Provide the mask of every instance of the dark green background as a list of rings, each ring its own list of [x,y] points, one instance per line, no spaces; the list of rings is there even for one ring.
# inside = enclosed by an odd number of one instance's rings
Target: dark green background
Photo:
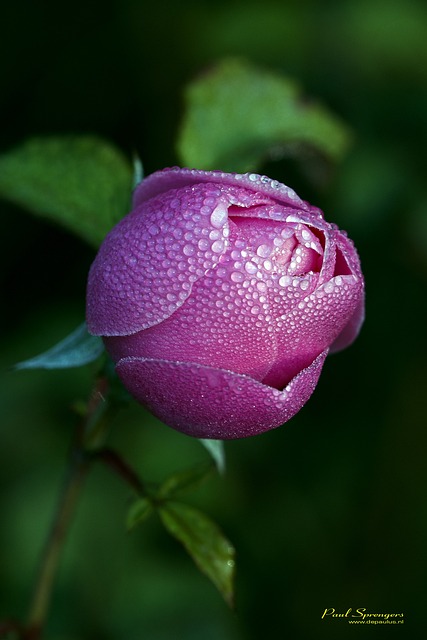
[[[36,134],[93,132],[112,140],[129,155],[136,149],[148,173],[177,162],[173,144],[182,113],[182,86],[221,57],[238,54],[290,76],[347,122],[354,134],[352,150],[326,181],[314,184],[291,160],[267,164],[262,171],[289,184],[350,233],[360,252],[367,285],[367,320],[359,339],[351,349],[328,359],[314,397],[289,425],[261,436],[226,444],[228,471],[224,479],[212,479],[191,500],[214,517],[237,547],[237,612],[230,614],[217,592],[154,519],[128,536],[123,527],[130,492],[103,469],[94,470],[81,503],[56,590],[47,637],[57,640],[235,640],[376,637],[423,638],[426,630],[426,449],[427,341],[426,337],[427,203],[425,152],[427,127],[427,9],[424,2],[386,0],[190,2],[120,0],[98,4],[39,2],[9,3],[0,10],[0,152]],[[74,421],[70,406],[89,392],[91,367],[74,371],[5,373],[1,378],[0,475],[0,615],[24,616],[39,550],[54,502]],[[4,367],[42,351],[73,329],[83,318],[86,274],[95,253],[79,240],[9,204],[1,202],[2,360]],[[155,480],[206,457],[198,443],[163,426],[136,405],[118,416],[111,440],[148,479]],[[320,620],[327,606],[340,611],[364,606],[370,612],[405,613],[405,625],[353,629],[343,620]]]

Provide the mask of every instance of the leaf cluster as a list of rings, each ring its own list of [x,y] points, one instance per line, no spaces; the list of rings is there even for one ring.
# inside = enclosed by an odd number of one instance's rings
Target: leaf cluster
[[[204,481],[214,468],[213,462],[173,474],[158,486],[150,488],[146,495],[135,501],[130,508],[127,517],[127,526],[129,530],[146,521],[154,512],[158,514],[166,530],[183,545],[198,567],[214,584],[229,606],[233,606],[234,591],[233,584],[235,565],[235,549],[216,524],[205,514],[199,510],[181,501],[181,496],[191,490],[195,489]]]

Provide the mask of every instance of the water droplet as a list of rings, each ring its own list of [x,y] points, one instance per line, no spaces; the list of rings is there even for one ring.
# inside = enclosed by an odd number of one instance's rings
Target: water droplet
[[[286,276],[282,276],[279,280],[279,286],[284,287],[289,286],[291,282],[291,278],[290,277],[285,275]]]
[[[245,270],[250,274],[254,274],[256,273],[258,269],[256,264],[250,261],[247,261],[245,265]]]
[[[158,226],[154,224],[151,224],[148,229],[149,233],[152,235],[157,235],[159,232],[160,231]]]
[[[183,253],[187,256],[191,256],[195,253],[195,249],[193,245],[189,244],[186,244],[183,249]]]
[[[263,263],[264,269],[267,271],[271,271],[273,266],[271,261],[267,259]]]
[[[213,241],[217,240],[221,238],[221,234],[220,231],[216,230],[212,230],[209,234],[209,239]]]
[[[227,220],[228,216],[228,210],[225,204],[220,203],[213,211],[210,217],[210,221],[213,227],[219,229],[223,227]]]
[[[210,247],[209,242],[205,239],[203,238],[198,241],[198,246],[201,251],[204,251]]]
[[[307,290],[309,286],[309,281],[307,280],[303,280],[300,282],[300,286],[302,290]]]
[[[244,277],[243,273],[235,271],[236,272],[232,272],[231,276],[231,280],[236,283],[241,282],[243,281]]]
[[[324,287],[324,291],[327,293],[332,293],[334,289],[334,286],[332,282],[330,281],[326,283]]]
[[[224,242],[221,240],[216,240],[212,245],[211,250],[216,253],[221,253],[224,249]]]
[[[264,244],[263,244],[259,246],[257,250],[257,255],[261,257],[266,258],[271,254],[271,249],[268,245]]]

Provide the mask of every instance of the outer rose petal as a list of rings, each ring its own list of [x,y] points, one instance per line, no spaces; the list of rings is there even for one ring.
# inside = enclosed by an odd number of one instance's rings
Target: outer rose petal
[[[331,352],[339,351],[350,345],[356,338],[362,326],[365,316],[365,298],[364,281],[357,252],[351,240],[341,231],[337,236],[337,247],[349,269],[356,276],[359,296],[359,302],[355,306],[354,312],[341,332],[332,344],[331,348]]]
[[[161,420],[172,428],[198,438],[233,439],[256,435],[279,426],[294,416],[308,400],[315,388],[328,351],[327,349],[294,378],[282,392],[242,375],[236,374],[230,371],[189,363],[129,357],[121,360],[116,367],[118,375],[135,398]]]
[[[177,192],[171,191],[149,201],[124,218],[106,237],[90,270],[87,294],[87,321],[89,331],[95,335],[114,336],[131,334],[155,325],[169,317],[190,295],[192,285],[217,263],[227,247],[229,230],[228,219],[228,199],[213,185],[201,185],[196,189],[182,189]]]
[[[300,301],[298,305],[276,321],[276,336],[279,355],[275,364],[263,382],[278,387],[282,386],[302,368],[334,341],[343,329],[351,320],[354,310],[358,306],[362,290],[362,282],[351,275],[335,276],[328,282],[322,285],[309,295]]]
[[[290,188],[275,180],[252,173],[242,174],[226,173],[219,171],[208,171],[175,167],[155,172],[144,179],[136,188],[134,192],[133,206],[136,207],[153,197],[170,190],[207,182],[214,183],[219,186],[226,185],[243,187],[249,191],[261,193],[279,202],[301,210],[308,211],[322,217],[322,212],[318,209],[301,200],[297,194]]]
[[[333,353],[344,349],[354,341],[358,335],[364,320],[365,314],[365,305],[364,296],[362,295],[360,302],[354,313],[345,327],[331,345],[330,352]]]
[[[171,316],[190,295],[192,285],[216,265],[227,249],[229,233],[228,208],[232,205],[248,208],[273,202],[268,196],[256,191],[243,188],[238,184],[220,185],[209,183],[204,183],[170,190],[139,204],[135,210],[118,223],[106,237],[90,270],[87,293],[87,322],[89,331],[95,335],[112,336],[128,335],[156,325]]]
[[[253,297],[248,301],[244,295],[239,295],[241,283],[235,283],[229,276],[234,270],[222,261],[219,268],[210,271],[205,277],[195,284],[190,297],[170,318],[155,326],[130,336],[110,337],[105,339],[106,348],[115,361],[128,356],[190,362],[220,368],[230,369],[237,373],[249,375],[261,381],[273,364],[277,356],[276,339],[270,323],[265,320],[266,313]],[[259,309],[256,316],[252,314],[252,309]],[[257,326],[255,331],[253,326],[256,321]]]

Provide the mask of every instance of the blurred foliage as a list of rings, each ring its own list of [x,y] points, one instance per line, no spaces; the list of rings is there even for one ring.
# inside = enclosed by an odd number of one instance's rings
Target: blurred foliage
[[[215,585],[229,606],[233,606],[234,598],[235,549],[216,524],[204,513],[178,500],[182,495],[197,487],[205,480],[215,466],[213,459],[211,463],[171,474],[168,478],[158,485],[148,487],[140,485],[140,494],[142,489],[143,497],[139,497],[132,505],[128,513],[126,523],[129,530],[141,523],[146,521],[153,512],[157,512],[167,531],[174,537],[181,542],[198,567]]]
[[[190,502],[213,516],[237,548],[237,614],[232,613],[153,517],[128,536],[123,531],[130,492],[103,468],[96,468],[89,478],[64,559],[47,634],[50,639],[250,640],[281,635],[297,640],[342,639],[351,636],[343,620],[320,620],[324,608],[366,607],[369,611],[404,612],[406,617],[398,637],[412,639],[425,636],[424,596],[426,588],[425,542],[427,529],[425,448],[427,444],[425,393],[427,385],[426,289],[427,283],[427,201],[424,142],[427,136],[427,7],[422,0],[231,1],[161,0],[149,6],[137,0],[105,2],[102,12],[90,3],[57,4],[49,1],[3,5],[0,26],[0,109],[3,123],[0,150],[4,156],[30,136],[80,134],[109,139],[129,157],[137,150],[147,173],[177,162],[173,142],[182,120],[183,86],[224,57],[239,56],[288,76],[350,126],[354,142],[343,162],[324,172],[316,158],[313,172],[302,171],[292,158],[265,161],[261,171],[292,186],[301,196],[319,206],[356,241],[367,281],[367,321],[353,348],[327,360],[317,389],[308,405],[286,426],[258,437],[226,443],[227,473],[200,486]],[[76,400],[87,396],[93,371],[90,367],[60,372],[27,371],[2,375],[0,443],[0,615],[24,616],[37,558],[52,511],[75,418],[70,408]],[[1,322],[3,368],[44,351],[83,321],[85,278],[95,252],[82,241],[45,221],[30,218],[19,203],[0,202],[3,239],[1,276],[5,302]],[[110,442],[153,482],[205,459],[200,444],[165,427],[136,405],[117,415]]]
[[[116,149],[102,140],[90,137],[70,137],[50,137],[34,139],[0,157],[0,195],[26,208],[31,212],[49,218],[62,225],[96,246],[100,244],[106,234],[129,210],[132,174],[129,164]]]
[[[339,159],[347,148],[349,140],[349,133],[341,122],[326,110],[303,99],[300,89],[290,79],[235,59],[227,59],[191,84],[185,91],[186,107],[177,148],[181,165],[210,170],[220,167],[225,171],[243,172],[256,170],[267,158],[278,159],[289,156],[304,159],[313,152],[321,153],[332,159]]]

